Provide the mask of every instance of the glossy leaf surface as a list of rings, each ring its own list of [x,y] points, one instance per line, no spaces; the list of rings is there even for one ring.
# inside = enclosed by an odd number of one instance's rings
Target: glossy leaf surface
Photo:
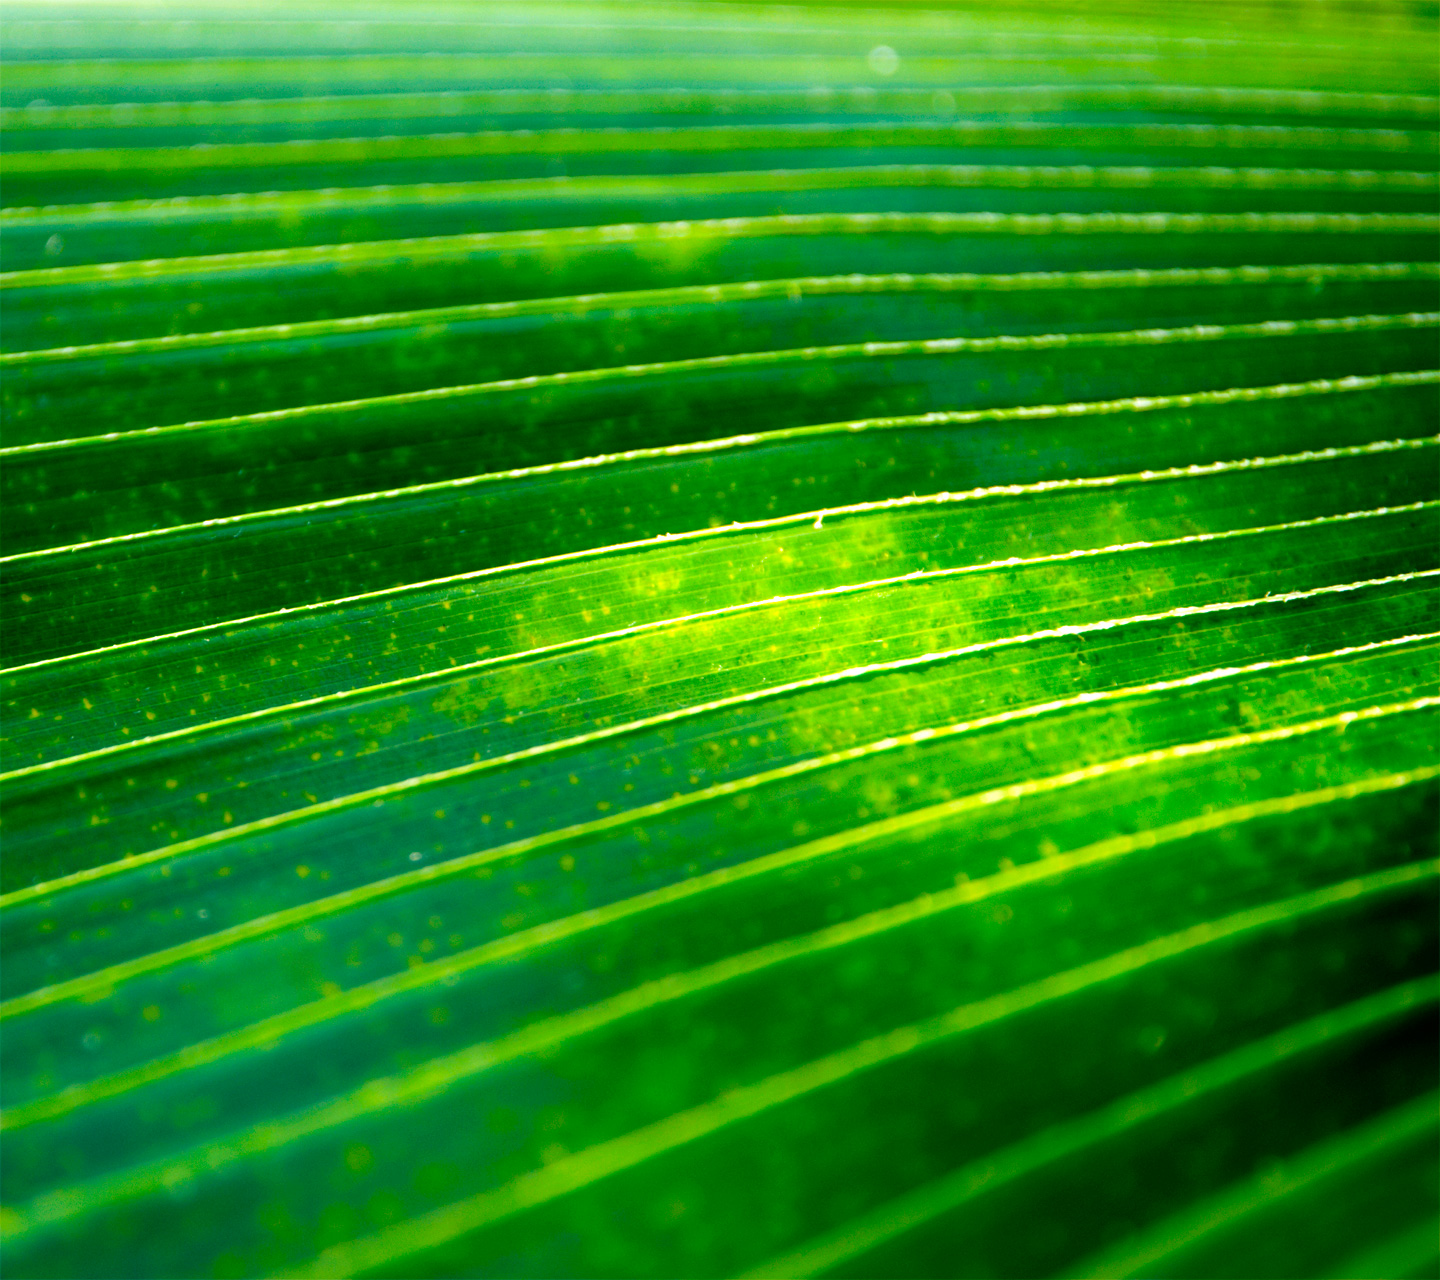
[[[444,3],[388,8],[13,4],[1,18],[0,358],[4,667],[0,672],[0,1192],[7,1276],[636,1276],[1435,1275],[1436,1257],[1440,568],[1436,23],[1416,6],[1130,4],[909,7]]]

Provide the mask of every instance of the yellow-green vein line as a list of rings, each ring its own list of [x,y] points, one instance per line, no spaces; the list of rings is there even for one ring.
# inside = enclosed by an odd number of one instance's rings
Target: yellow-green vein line
[[[164,532],[190,531],[245,521],[309,514],[343,502],[370,502],[469,485],[560,474],[572,470],[689,455],[731,448],[764,447],[813,436],[1054,418],[1068,418],[1292,398],[1440,382],[1440,369],[1407,373],[1317,380],[1311,382],[1178,395],[976,411],[949,411],[903,417],[870,419],[731,437],[712,442],[638,450],[413,487],[202,522]],[[571,562],[633,552],[660,545],[696,541],[759,529],[779,529],[814,523],[816,517],[954,499],[950,494],[930,498],[904,497],[873,503],[817,510],[711,528],[684,531],[544,557],[217,622],[21,664],[0,670],[3,675],[81,661],[105,654],[296,616]],[[1040,482],[1054,488],[1094,485],[1099,477]],[[142,535],[132,535],[75,545],[67,550],[110,544]],[[1003,486],[1006,493],[1030,492],[1026,486]]]
[[[1440,215],[1421,213],[1086,213],[1034,214],[980,212],[974,213],[886,213],[792,214],[489,232],[245,251],[199,256],[45,268],[0,273],[0,290],[84,284],[105,284],[175,275],[214,274],[273,266],[347,266],[405,259],[410,265],[486,252],[549,251],[659,242],[748,239],[771,236],[866,235],[878,233],[1022,235],[1308,234],[1432,233],[1440,228]]]
[[[1295,1056],[1375,1028],[1435,1002],[1440,996],[1440,979],[1430,976],[1401,984],[1290,1027],[1128,1095],[1076,1119],[1047,1128],[901,1196],[864,1215],[744,1273],[740,1280],[815,1277],[920,1228],[982,1195],[1233,1086]],[[1435,1123],[1436,1094],[1398,1108],[1340,1140],[1352,1146],[1408,1141]],[[1110,1277],[1130,1274],[1105,1261],[1079,1274]]]
[[[1124,700],[1281,665],[1273,663],[1073,697],[935,729],[927,728],[803,761],[457,857],[264,915],[234,926],[19,995],[0,1003],[0,1019],[16,1017],[68,1000],[105,998],[117,984],[372,902],[474,872],[488,866],[706,802],[924,742],[947,739],[1081,707]],[[535,949],[551,942],[733,883],[805,863],[851,846],[861,837],[849,830],[685,879],[638,895],[535,926],[381,981],[391,994]],[[1159,748],[1087,765],[1041,779],[998,786],[885,819],[862,829],[867,840],[935,822],[966,811],[1057,791],[1125,771],[1148,768],[1199,755],[1225,752],[1327,732],[1343,732],[1353,724],[1440,707],[1440,696],[1425,697],[1341,712],[1302,723]],[[329,1017],[376,1001],[373,984],[345,991],[279,1017]]]
[[[1440,499],[1394,507],[1286,522],[1273,525],[1090,548],[931,570],[913,570],[904,574],[732,604],[654,620],[476,660],[358,688],[342,690],[106,745],[83,753],[30,764],[0,774],[0,785],[163,743],[193,738],[304,711],[369,700],[379,695],[460,679],[483,672],[707,621],[768,609],[906,586],[919,587],[973,575],[1220,542],[1440,508]],[[1225,608],[1240,608],[1385,583],[1427,579],[1440,570],[1421,570],[1351,583],[1202,606],[1178,606],[1176,610],[1101,621],[1005,637],[904,659],[845,669],[705,703],[704,710],[740,704],[833,682],[945,661],[964,654],[1010,646],[1061,634],[1079,634],[1123,624]],[[649,718],[609,728],[607,735],[695,714],[690,707],[664,713],[660,722]],[[459,773],[494,767],[527,757],[523,752],[459,767]],[[563,749],[571,740],[526,749],[527,753]],[[426,783],[458,775],[451,770],[423,776]],[[406,781],[419,786],[421,778]],[[0,907],[9,900],[0,895]]]
[[[525,316],[574,316],[619,306],[630,312],[643,308],[742,302],[762,299],[882,293],[1011,292],[1199,287],[1340,281],[1369,282],[1440,278],[1440,262],[1387,262],[1217,267],[1189,267],[999,273],[925,273],[855,274],[721,283],[512,300],[151,337],[0,354],[0,368],[33,366],[81,360],[298,340]]]
[[[0,895],[1,910],[241,838],[296,825],[322,815],[376,803],[463,777],[481,774],[732,707],[755,704],[807,690],[893,672],[941,664],[963,656],[1148,623],[1286,603],[1399,582],[1422,581],[1440,575],[1437,569],[1247,599],[1177,607],[1164,611],[1060,626],[979,642],[949,650],[844,669],[671,710],[483,760],[357,792],[196,837]],[[1368,650],[1425,641],[1427,635],[1405,635],[1359,647]],[[1336,656],[1332,653],[1272,661],[1271,665],[1318,661]],[[439,866],[407,874],[437,874]],[[1032,714],[1028,709],[1015,709],[1007,715]],[[709,789],[691,794],[699,799],[709,796]],[[45,769],[42,764],[14,774]],[[770,773],[756,775],[756,779],[771,780]],[[742,785],[742,780],[720,786]]]
[[[504,1185],[323,1251],[312,1263],[285,1273],[296,1276],[348,1276],[408,1257],[583,1188],[825,1088],[975,1030],[1204,947],[1433,879],[1440,871],[1440,861],[1428,860],[1382,871],[1204,923],[919,1022],[900,1027],[798,1067],[733,1090],[714,1099],[512,1179]]]
[[[343,1124],[382,1108],[415,1105],[466,1078],[522,1056],[544,1052],[624,1019],[797,959],[854,943],[1000,894],[1060,878],[1069,873],[1249,822],[1402,789],[1440,777],[1439,765],[1224,809],[1132,834],[1117,836],[877,911],[800,937],[785,939],[690,970],[647,982],[590,1006],[541,1020],[492,1042],[470,1046],[387,1079],[375,1080],[292,1121],[265,1126],[266,1146],[244,1143],[247,1155]],[[312,1003],[98,1079],[84,1082],[0,1112],[0,1132],[39,1123],[265,1045],[309,1027],[370,1008],[395,994],[391,978],[357,988],[370,998],[348,1002],[344,1011],[325,1014],[326,1001]],[[894,822],[885,820],[806,846],[860,847],[896,833]],[[189,1163],[192,1168],[218,1168],[229,1142],[202,1149]],[[175,1160],[161,1161],[160,1182],[176,1177]],[[425,989],[407,982],[404,992]]]
[[[1128,1277],[1141,1273],[1154,1274],[1167,1258],[1290,1195],[1296,1194],[1327,1178],[1354,1170],[1358,1166],[1433,1135],[1440,1126],[1440,1094],[1431,1093],[1301,1152],[1206,1199],[1189,1210],[1171,1216],[1113,1248],[1083,1262],[1068,1274],[1077,1278]],[[1424,980],[1434,991],[1437,979]]]

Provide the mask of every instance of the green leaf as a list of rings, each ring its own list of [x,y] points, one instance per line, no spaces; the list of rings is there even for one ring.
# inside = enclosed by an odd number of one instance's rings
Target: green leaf
[[[1438,28],[1414,5],[1272,10],[1195,4],[907,8],[445,4],[403,9],[61,7],[18,0],[4,14],[0,487],[5,651],[0,676],[0,1246],[9,1276],[470,1275],[1427,1275],[1436,1266],[1440,642]]]

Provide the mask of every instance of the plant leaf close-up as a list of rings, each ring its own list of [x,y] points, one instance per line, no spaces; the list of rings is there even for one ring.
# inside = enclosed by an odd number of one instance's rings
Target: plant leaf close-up
[[[1440,12],[1431,0],[1017,0],[1017,4],[513,0],[9,0],[0,16],[0,608],[0,1217],[7,1277],[1440,1276],[1440,433]]]

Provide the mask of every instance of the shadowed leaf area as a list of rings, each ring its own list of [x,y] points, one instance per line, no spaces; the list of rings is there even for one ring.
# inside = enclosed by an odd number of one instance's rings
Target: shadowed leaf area
[[[1214,0],[895,4],[455,0],[10,2],[0,20],[0,1264],[8,1277],[1440,1277],[1440,725],[1440,15],[1425,3]]]

